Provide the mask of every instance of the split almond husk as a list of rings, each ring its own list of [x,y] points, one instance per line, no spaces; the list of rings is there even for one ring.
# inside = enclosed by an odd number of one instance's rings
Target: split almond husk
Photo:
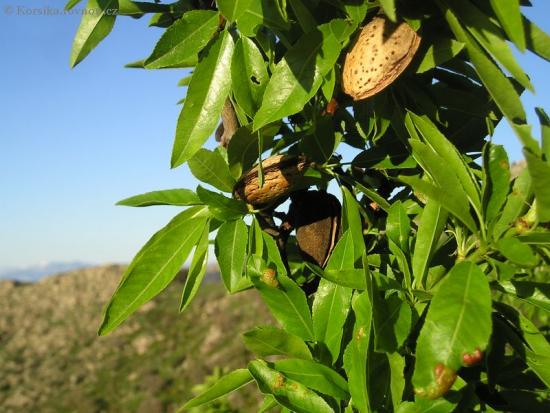
[[[383,15],[376,15],[362,30],[351,50],[346,56],[343,71],[343,90],[355,100],[365,99],[378,93],[392,83],[406,68],[413,58],[419,46],[421,38],[406,22],[394,23]]]
[[[264,207],[278,202],[282,202],[292,192],[308,186],[308,180],[304,175],[309,164],[304,157],[300,156],[276,155],[268,158],[262,162],[263,176],[263,186],[260,186],[259,169],[258,165],[253,168],[241,177],[235,186],[233,191],[235,198],[243,200],[255,207]]]

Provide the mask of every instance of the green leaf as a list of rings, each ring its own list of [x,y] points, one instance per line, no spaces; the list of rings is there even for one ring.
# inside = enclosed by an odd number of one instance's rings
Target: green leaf
[[[396,410],[396,413],[451,413],[457,406],[453,403],[447,400],[442,398],[437,400],[426,400],[421,398],[413,402],[404,402],[400,404]]]
[[[241,17],[245,11],[251,6],[252,0],[216,0],[218,8],[223,15],[228,21],[233,22]]]
[[[341,185],[341,189],[343,196],[342,225],[342,229],[345,233],[348,230],[353,241],[354,259],[354,263],[362,256],[365,251],[365,244],[363,236],[363,226],[360,211],[360,207],[357,201],[350,191],[345,187]],[[353,268],[353,266],[347,268]]]
[[[411,112],[408,112],[415,126],[421,134],[425,141],[431,148],[436,153],[443,159],[443,163],[440,163],[435,169],[441,169],[440,165],[444,164],[449,166],[449,175],[453,172],[458,178],[462,187],[466,192],[471,203],[478,211],[481,209],[481,202],[479,189],[466,163],[461,155],[454,145],[447,139],[427,117],[420,117]],[[429,171],[433,178],[441,185],[434,173],[434,169],[434,165],[427,165],[432,166]]]
[[[199,186],[197,188],[197,193],[202,203],[208,206],[210,214],[217,219],[222,222],[238,219],[242,219],[248,212],[246,205],[243,201],[239,201],[235,199],[226,197],[222,194],[210,191]]]
[[[550,164],[544,161],[534,154],[529,149],[524,148],[523,152],[527,162],[528,169],[532,179],[533,192],[535,194],[537,206],[537,216],[540,222],[550,222],[550,185],[548,185],[548,178],[550,175]]]
[[[312,360],[294,359],[285,359],[274,362],[274,368],[290,379],[294,380],[308,387],[309,388],[340,400],[344,400],[349,398],[348,388],[346,380],[331,368]]]
[[[236,182],[229,170],[228,164],[218,151],[210,151],[201,147],[188,162],[189,167],[194,176],[201,181],[207,183],[224,192],[232,192],[234,186]]]
[[[409,305],[394,294],[384,299],[380,299],[378,291],[375,290],[373,296],[373,314],[375,341],[375,351],[391,353],[401,348],[405,340],[409,335],[412,322],[412,313]]]
[[[463,2],[454,0],[452,4],[457,14],[468,30],[482,47],[500,63],[505,69],[509,71],[516,80],[525,88],[531,91],[534,91],[529,79],[521,67],[517,62],[505,37],[501,32],[499,27],[491,22],[489,18],[470,2]],[[519,36],[522,33],[520,20],[520,25]]]
[[[478,44],[470,37],[462,27],[457,17],[450,8],[444,8],[444,13],[445,17],[457,39],[465,44],[470,58],[478,74],[499,108],[510,123],[513,129],[525,145],[530,141],[527,137],[523,127],[526,122],[526,115],[518,94],[509,80],[502,72],[485,54],[480,48]]]
[[[207,221],[202,234],[197,244],[186,278],[179,309],[181,313],[186,310],[198,291],[206,272],[208,260],[209,232],[209,226]]]
[[[83,16],[73,42],[70,60],[70,66],[74,67],[86,57],[111,31],[114,25],[116,17],[116,13],[107,13],[107,10],[118,10],[118,0],[89,0],[86,7],[89,12],[85,12]],[[66,7],[74,7],[69,2]]]
[[[342,286],[361,290],[365,290],[367,285],[364,275],[364,269],[348,268],[345,269],[323,270],[319,268],[316,268],[318,275],[327,280],[335,284]]]
[[[437,66],[450,60],[457,55],[463,50],[464,44],[455,40],[447,38],[438,38],[427,50],[419,64],[416,70],[417,73],[423,73],[436,67]]]
[[[412,187],[414,191],[437,202],[450,213],[459,219],[470,231],[474,233],[477,231],[475,222],[473,220],[468,210],[468,205],[465,196],[462,194],[458,194],[456,190],[457,187],[448,186],[444,187],[433,185],[416,177],[399,176],[399,179],[406,184]]]
[[[340,19],[335,19],[328,23],[321,25],[315,30],[302,36],[285,55],[277,65],[264,93],[262,104],[254,119],[254,131],[267,124],[298,112],[303,109],[304,105],[314,96],[322,83],[323,79],[334,66],[342,48],[342,43],[346,38],[344,34],[348,23]]]
[[[503,291],[521,301],[529,304],[537,308],[550,314],[550,287],[546,284],[517,281],[499,281],[497,289]]]
[[[286,31],[290,28],[290,24],[285,17],[279,0],[259,0],[255,1],[252,1],[249,6],[238,19],[237,26],[242,35],[253,37],[262,25],[273,29],[277,31],[280,30]]]
[[[365,413],[370,412],[370,406],[368,389],[367,384],[367,355],[369,346],[371,330],[371,320],[372,308],[367,291],[354,297],[352,304],[356,319],[351,340],[345,350],[343,359],[344,367],[348,380],[349,389],[354,405],[360,413]]]
[[[528,18],[523,17],[523,22],[525,29],[526,45],[529,50],[546,60],[550,62],[550,36],[542,30],[534,23],[527,19]]]
[[[219,117],[226,98],[229,93],[231,81],[230,73],[231,61],[234,44],[230,33],[226,31],[221,35],[207,51],[205,57],[200,61],[195,70],[188,89],[184,105],[178,121],[171,162],[173,168],[180,165],[191,158],[202,146],[217,126]]]
[[[390,385],[392,402],[394,409],[396,411],[402,399],[405,386],[405,360],[399,353],[395,352],[387,355],[391,373],[391,380]]]
[[[311,353],[308,347],[302,339],[284,330],[269,326],[264,327],[258,327],[243,334],[243,340],[247,348],[259,356],[264,357],[275,355],[280,355],[292,358],[308,359],[312,359]]]
[[[165,205],[186,206],[197,205],[201,204],[199,197],[192,191],[188,189],[171,189],[167,190],[162,190],[149,192],[127,198],[117,202],[116,205],[136,207],[144,207],[158,205]]]
[[[541,130],[542,153],[546,161],[550,163],[550,119],[546,113],[543,108],[537,107],[536,106],[535,111],[539,119]]]
[[[120,283],[106,309],[102,323],[99,329],[99,335],[105,335],[114,329],[143,304],[151,299],[163,290],[173,279],[182,266],[192,249],[198,241],[207,222],[207,208],[202,207],[192,207],[179,214],[153,236],[137,254],[123,275]]]
[[[83,0],[69,0],[66,4],[64,8],[64,9],[68,11],[72,9]]]
[[[311,315],[305,294],[303,290],[279,268],[275,269],[275,264],[266,265],[265,263],[258,262],[257,257],[252,256],[249,260],[247,266],[248,274],[254,284],[260,293],[264,301],[277,321],[290,333],[294,334],[307,341],[313,340],[314,334]],[[263,238],[265,242],[269,242],[267,238]]]
[[[269,367],[267,362],[260,360],[254,360],[249,363],[248,368],[262,393],[267,394],[272,394],[278,403],[294,412],[301,413],[333,413],[333,409],[317,394],[302,384],[286,377],[281,373]]]
[[[395,22],[396,20],[396,13],[395,0],[380,0],[380,5],[383,9],[384,13],[391,21]]]
[[[367,12],[369,8],[369,2],[363,1],[355,1],[351,2],[340,2],[344,10],[354,24],[352,27],[353,30],[363,22],[365,18]]]
[[[429,399],[433,399],[445,394],[454,381],[454,376],[463,363],[464,355],[485,350],[492,330],[491,313],[491,294],[488,282],[484,274],[475,264],[466,261],[455,265],[443,280],[431,302],[424,324],[420,332],[416,347],[416,361],[413,379],[413,384],[418,395]]]
[[[506,201],[510,185],[510,167],[506,152],[503,146],[487,143],[484,149],[483,156],[484,177],[485,177],[483,192],[485,221],[490,224],[496,219],[498,214]]]
[[[290,5],[298,21],[298,22],[304,33],[307,33],[313,30],[317,25],[315,19],[311,13],[308,7],[304,4],[302,0],[289,0]]]
[[[529,347],[526,352],[525,356],[528,365],[542,381],[547,387],[550,387],[550,345],[545,337],[530,320],[525,317],[520,313],[518,313],[519,317],[520,327],[523,334],[523,338],[527,343]]]
[[[344,324],[347,318],[349,312],[351,299],[353,291],[351,288],[341,286],[322,278],[319,284],[312,306],[313,320],[313,324],[316,340],[324,343],[332,356],[333,362],[337,359],[340,352]],[[346,231],[337,243],[327,264],[326,270],[340,270],[348,268],[353,268],[354,262],[354,243],[350,231]]]
[[[522,53],[526,49],[525,31],[523,26],[522,15],[520,8],[520,0],[490,0],[491,5],[509,39],[514,43]]]
[[[401,201],[395,201],[392,205],[389,211],[386,223],[386,233],[389,239],[392,240],[407,256],[409,251],[409,238],[411,230],[410,221],[405,209]]]
[[[269,79],[265,63],[261,53],[254,41],[242,35],[236,43],[232,61],[231,70],[232,86],[233,94],[237,103],[250,118],[253,118],[261,103],[263,95]]]
[[[182,412],[187,409],[205,404],[213,401],[220,397],[232,392],[245,385],[251,382],[253,379],[248,369],[237,369],[220,378],[220,379],[205,391],[196,397],[190,400],[179,409],[178,412]]]
[[[499,239],[505,231],[509,229],[514,224],[516,219],[526,210],[529,205],[531,194],[531,177],[528,170],[524,169],[516,179],[515,179],[511,193],[507,197],[505,205],[500,216],[494,225],[493,232],[494,239]]]
[[[538,258],[532,250],[530,246],[521,242],[518,238],[501,238],[496,245],[501,254],[510,261],[521,266],[532,267],[538,264]]]
[[[223,282],[230,293],[238,291],[242,284],[243,280],[243,271],[245,262],[247,245],[248,229],[245,223],[241,220],[234,220],[222,224],[218,231],[215,241],[215,251]]]
[[[300,140],[300,146],[301,152],[305,154],[308,158],[320,164],[324,164],[329,160],[333,153],[336,145],[336,138],[332,119],[325,117],[319,117],[316,121],[314,133],[309,133]]]
[[[152,53],[145,61],[145,67],[149,69],[156,69],[170,67],[179,67],[194,66],[198,59],[198,54],[208,43],[218,29],[219,17],[219,13],[209,10],[193,10],[186,13],[166,30],[156,45]]]
[[[430,198],[426,203],[421,215],[415,242],[414,251],[412,258],[412,269],[416,287],[421,286],[425,287],[425,278],[438,241],[439,240],[447,222],[448,214],[436,200]]]

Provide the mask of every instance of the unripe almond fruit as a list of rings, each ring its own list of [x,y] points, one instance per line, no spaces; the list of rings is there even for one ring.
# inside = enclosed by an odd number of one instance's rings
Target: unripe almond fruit
[[[376,15],[362,30],[351,50],[346,56],[343,71],[343,90],[355,100],[365,99],[376,94],[392,83],[406,68],[413,58],[419,46],[421,38],[406,22],[394,23],[383,15]]]
[[[307,180],[304,176],[305,171],[309,165],[305,158],[301,156],[276,155],[268,158],[262,162],[263,175],[264,183],[260,188],[259,169],[258,164],[241,177],[235,186],[233,191],[235,198],[243,200],[255,207],[263,207],[285,199],[291,192],[308,186]]]

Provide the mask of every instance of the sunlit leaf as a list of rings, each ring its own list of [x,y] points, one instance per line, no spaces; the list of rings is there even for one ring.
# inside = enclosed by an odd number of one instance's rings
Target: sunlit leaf
[[[87,12],[84,13],[73,42],[70,60],[70,66],[73,67],[79,63],[110,33],[114,25],[116,18],[116,13],[112,13],[118,9],[118,0],[88,0],[86,8]],[[72,8],[75,5],[69,3],[66,7]]]
[[[184,105],[179,117],[174,145],[172,153],[171,166],[175,167],[190,159],[202,146],[217,126],[220,114],[226,98],[229,93],[231,82],[230,71],[233,48],[233,40],[230,32],[224,32],[206,52],[206,56],[200,61],[195,70],[188,89]]]
[[[212,401],[216,400],[216,399],[234,391],[252,381],[252,377],[248,369],[239,369],[231,372],[222,377],[210,387],[198,396],[188,401],[178,412],[182,412],[193,407],[199,406]]]
[[[482,271],[474,264],[470,262],[463,262],[454,266],[440,284],[436,293],[432,300],[417,342],[416,351],[416,361],[413,379],[413,384],[418,395],[430,399],[438,398],[447,392],[456,377],[456,373],[461,366],[466,365],[465,361],[471,355],[485,351],[492,330],[491,313],[491,295],[488,282]]]
[[[152,237],[136,255],[126,270],[119,285],[107,307],[99,331],[99,335],[105,335],[114,329],[143,304],[161,292],[174,278],[200,237],[207,222],[207,207],[200,207],[192,207],[179,214]]]
[[[258,327],[243,334],[243,340],[247,348],[259,356],[263,357],[275,355],[280,355],[292,358],[311,359],[312,355],[307,345],[300,338],[281,329],[267,326],[265,327]]]
[[[177,67],[194,66],[198,60],[198,54],[207,44],[217,31],[218,27],[219,17],[218,13],[208,10],[193,10],[184,14],[183,16],[167,29],[156,45],[152,54],[145,60],[145,67],[149,69],[155,69],[167,67]]]
[[[321,25],[316,29],[306,34],[289,50],[278,64],[266,88],[261,106],[254,119],[254,129],[256,130],[269,123],[300,111],[319,89],[325,75],[333,68],[342,48],[342,42],[346,39],[345,32],[347,24],[344,20],[335,19],[328,23]]]
[[[131,197],[118,201],[116,205],[139,207],[143,207],[159,205],[165,205],[184,206],[197,205],[201,204],[199,197],[192,191],[188,189],[170,189],[166,190],[162,190],[149,192]]]
[[[261,392],[265,394],[272,394],[278,403],[297,413],[309,413],[313,412],[320,413],[332,413],[333,409],[316,393],[297,381],[289,379],[279,372],[269,366],[267,362],[260,360],[255,360],[249,363],[248,368],[255,381],[256,381]]]

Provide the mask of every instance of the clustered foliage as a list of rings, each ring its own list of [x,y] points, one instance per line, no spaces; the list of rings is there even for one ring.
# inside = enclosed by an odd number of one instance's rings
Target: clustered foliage
[[[541,143],[533,137],[519,95],[534,88],[512,53],[512,46],[550,60],[550,38],[522,14],[520,7],[531,6],[527,0],[216,0],[181,0],[168,5],[124,0],[89,0],[87,8],[118,8],[118,14],[139,17],[152,12],[151,25],[167,28],[149,57],[130,66],[149,69],[193,67],[193,72],[180,83],[189,87],[178,121],[171,166],[187,164],[197,179],[223,193],[204,188],[155,191],[119,202],[130,206],[175,205],[187,207],[148,241],[130,264],[108,306],[99,333],[108,334],[147,301],[164,290],[194,249],[180,307],[183,312],[197,292],[207,266],[209,240],[212,233],[223,283],[231,294],[250,288],[258,290],[280,326],[262,326],[243,334],[244,344],[259,357],[243,368],[225,375],[182,408],[205,404],[254,380],[265,397],[261,412],[276,408],[298,412],[550,411],[550,346],[548,340],[550,236],[550,121],[542,109],[537,109],[542,131]],[[420,46],[404,73],[376,95],[356,102],[342,92],[341,75],[345,59],[362,27],[382,12],[391,21],[407,23],[421,37]],[[272,202],[251,205],[233,188],[249,184],[251,173],[260,191],[270,178],[285,178],[282,170],[252,167],[273,154],[305,164],[299,189],[287,176],[293,206],[309,184],[324,193],[330,182],[340,187],[341,214],[319,216],[310,236],[299,239],[292,223],[307,221],[317,205],[309,203],[289,218],[282,203],[289,193]],[[111,30],[117,17],[112,13],[85,14],[72,48],[71,63],[76,66]],[[496,124],[506,120],[522,144],[527,167],[512,178],[505,149],[491,141]],[[223,122],[217,133],[223,144],[211,151],[202,147],[216,129],[221,115]],[[309,247],[325,249],[327,261],[299,255]]]

